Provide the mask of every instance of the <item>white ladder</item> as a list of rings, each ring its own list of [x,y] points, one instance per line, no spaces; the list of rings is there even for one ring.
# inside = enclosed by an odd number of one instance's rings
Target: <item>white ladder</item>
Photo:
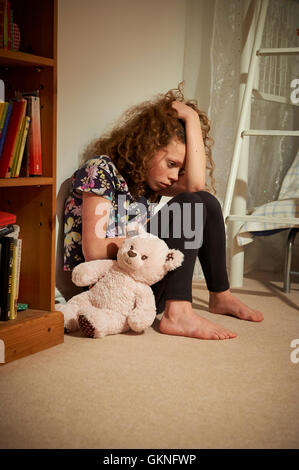
[[[237,234],[242,222],[251,221],[284,223],[291,227],[295,226],[299,226],[299,218],[288,218],[262,217],[246,215],[247,207],[246,197],[244,195],[244,184],[241,190],[236,183],[237,178],[247,186],[248,178],[248,153],[249,143],[244,141],[244,136],[286,136],[299,137],[299,131],[289,130],[254,130],[246,128],[249,124],[250,120],[251,104],[251,97],[258,95],[264,99],[274,100],[255,89],[253,85],[257,68],[259,56],[284,55],[290,55],[299,54],[299,47],[286,48],[260,49],[265,21],[268,5],[268,0],[257,0],[256,5],[256,23],[249,63],[245,56],[247,76],[245,88],[240,99],[239,119],[237,129],[233,154],[227,186],[223,209],[223,216],[228,228],[228,222],[232,222],[231,231],[231,256],[230,279],[231,287],[241,287],[243,283],[244,255],[244,248],[238,246],[236,239]],[[244,54],[249,53],[243,50],[243,68],[244,66]],[[235,213],[230,215],[232,204]],[[278,98],[279,102],[286,102],[282,99]],[[240,159],[242,149],[242,159]]]

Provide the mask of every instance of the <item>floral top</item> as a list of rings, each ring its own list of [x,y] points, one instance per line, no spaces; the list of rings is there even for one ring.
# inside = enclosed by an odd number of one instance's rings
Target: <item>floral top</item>
[[[107,199],[112,202],[106,233],[106,238],[113,238],[119,236],[125,236],[125,227],[126,223],[133,219],[138,223],[145,224],[149,218],[153,215],[154,207],[145,197],[141,197],[135,200],[130,193],[126,181],[118,171],[110,157],[105,155],[90,159],[72,175],[72,185],[71,192],[65,203],[64,222],[64,271],[70,271],[78,264],[85,261],[82,251],[82,211],[83,191],[90,192]]]

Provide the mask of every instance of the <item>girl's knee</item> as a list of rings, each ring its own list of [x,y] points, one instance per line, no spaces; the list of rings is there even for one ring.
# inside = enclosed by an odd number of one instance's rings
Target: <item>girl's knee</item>
[[[184,203],[189,202],[204,202],[200,197],[198,192],[183,192],[174,197],[171,202],[175,200],[178,202]]]
[[[201,202],[203,203],[210,208],[214,208],[217,210],[222,210],[221,207],[220,203],[216,197],[210,193],[202,190],[203,191],[191,192],[183,192],[176,196],[173,200],[175,199],[179,202]]]
[[[218,211],[222,211],[221,205],[218,199],[212,194],[206,191],[199,191],[195,193],[200,200],[209,208],[207,209]]]

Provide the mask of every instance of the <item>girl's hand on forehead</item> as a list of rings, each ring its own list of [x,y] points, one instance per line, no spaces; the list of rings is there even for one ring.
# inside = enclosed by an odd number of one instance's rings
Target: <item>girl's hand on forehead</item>
[[[198,114],[197,113],[194,109],[182,102],[178,101],[173,101],[171,104],[172,108],[173,108],[177,111],[178,115],[178,118],[184,120],[185,122],[189,119],[196,117],[198,118]]]

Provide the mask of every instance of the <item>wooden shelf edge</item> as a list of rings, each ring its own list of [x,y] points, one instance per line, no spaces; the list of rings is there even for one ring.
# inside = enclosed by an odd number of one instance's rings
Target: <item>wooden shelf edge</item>
[[[23,312],[18,312],[18,318],[15,320],[11,320],[4,322],[0,322],[0,365],[19,359],[54,346],[64,342],[64,321],[62,312],[53,311],[31,310],[30,309]]]
[[[35,55],[18,51],[14,51],[2,49],[0,49],[0,66],[39,66],[54,67],[55,63],[55,59]]]
[[[19,325],[38,318],[46,317],[49,315],[55,314],[59,314],[62,312],[53,311],[49,311],[33,309],[28,309],[24,311],[20,311],[17,313],[17,317],[15,320],[1,321],[0,322],[0,334],[3,329],[7,329],[12,328]]]
[[[55,182],[53,177],[19,177],[17,178],[0,178],[0,188],[3,187],[27,186],[36,186],[47,185],[51,185]]]

